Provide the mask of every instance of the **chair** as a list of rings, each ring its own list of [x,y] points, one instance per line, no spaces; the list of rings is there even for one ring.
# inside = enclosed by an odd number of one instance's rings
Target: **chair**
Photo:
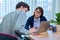
[[[16,30],[15,33],[20,39],[21,37],[21,40],[29,40],[33,38],[27,37],[25,35],[27,34],[19,32],[19,30]],[[24,36],[23,38],[22,35],[24,35]]]
[[[0,34],[0,40],[17,40],[17,37],[14,36],[9,34],[1,33]]]

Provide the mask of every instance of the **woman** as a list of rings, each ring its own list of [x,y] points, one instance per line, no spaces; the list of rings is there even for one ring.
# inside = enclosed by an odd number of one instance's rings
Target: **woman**
[[[34,12],[34,15],[28,18],[27,22],[25,26],[26,29],[31,31],[32,31],[32,32],[37,30],[35,29],[38,29],[40,25],[41,21],[47,21],[47,20],[43,15],[43,8],[39,7],[37,7]]]

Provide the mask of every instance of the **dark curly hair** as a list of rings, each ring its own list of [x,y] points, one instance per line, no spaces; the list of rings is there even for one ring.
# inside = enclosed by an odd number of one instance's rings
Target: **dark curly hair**
[[[29,5],[23,2],[19,2],[16,6],[16,9],[21,7],[22,6],[26,8],[28,8],[28,12],[30,10],[29,7]]]

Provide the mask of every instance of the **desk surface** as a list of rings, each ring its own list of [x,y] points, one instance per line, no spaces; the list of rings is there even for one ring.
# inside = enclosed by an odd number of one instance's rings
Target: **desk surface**
[[[32,36],[34,35],[29,35],[32,39],[37,40],[60,40],[60,32],[53,33],[52,31],[47,31],[47,32],[40,35]]]

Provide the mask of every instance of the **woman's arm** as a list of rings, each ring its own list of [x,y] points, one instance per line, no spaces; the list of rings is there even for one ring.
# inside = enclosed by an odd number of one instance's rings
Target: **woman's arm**
[[[29,30],[30,20],[30,19],[29,17],[26,23],[25,28],[25,29]]]

